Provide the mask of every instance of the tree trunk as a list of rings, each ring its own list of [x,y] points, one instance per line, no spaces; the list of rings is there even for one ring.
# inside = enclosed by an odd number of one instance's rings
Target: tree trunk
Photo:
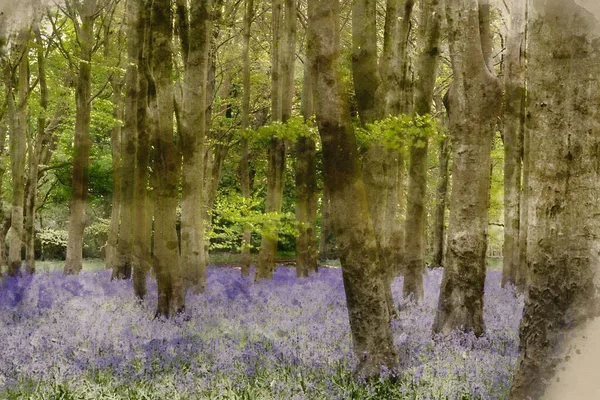
[[[89,176],[89,158],[91,142],[89,134],[91,113],[91,61],[94,44],[93,34],[96,10],[96,0],[84,0],[81,10],[81,24],[78,30],[78,40],[80,44],[80,60],[78,70],[78,76],[76,92],[76,110],[73,167],[72,186],[73,192],[70,207],[70,216],[69,220],[67,252],[64,270],[65,275],[79,274],[82,268],[83,235],[86,222],[86,211]]]
[[[507,44],[507,52],[505,60],[505,99],[503,128],[504,148],[504,239],[502,285],[503,287],[508,283],[515,285],[516,281],[519,259],[518,261],[520,221],[520,207],[522,142],[525,118],[525,30],[526,4],[520,0],[513,0],[510,11],[510,29]]]
[[[117,264],[117,247],[119,235],[119,230],[121,210],[121,180],[122,176],[121,167],[121,124],[115,124],[111,131],[111,147],[113,178],[113,189],[111,213],[111,217],[105,251],[105,268],[114,270]],[[115,80],[112,81],[113,98],[114,106],[113,117],[117,120],[121,120],[122,116],[122,104],[121,85]]]
[[[376,0],[357,0],[353,1],[352,16],[352,40],[353,44],[352,53],[352,69],[356,99],[358,106],[360,119],[363,125],[374,122],[379,116],[376,101],[376,93],[381,81],[378,70],[377,53]]]
[[[137,126],[138,71],[137,64],[140,41],[137,35],[137,2],[129,0],[127,4],[126,29],[127,45],[127,66],[124,81],[124,89],[123,126],[121,130],[121,147],[120,151],[121,159],[120,178],[121,184],[120,197],[120,224],[117,251],[116,263],[113,268],[112,279],[130,279],[132,275],[132,264],[134,244],[134,199]]]
[[[134,225],[133,272],[134,294],[139,299],[143,299],[147,293],[146,278],[151,267],[152,205],[147,190],[149,183],[148,169],[150,156],[150,128],[147,120],[148,98],[148,83],[145,72],[149,66],[147,65],[148,45],[146,30],[146,12],[143,7],[138,6],[137,13],[137,36],[140,45],[137,52],[138,76],[137,109],[137,136],[136,165],[134,183]]]
[[[445,219],[449,177],[450,145],[448,137],[445,137],[439,144],[438,156],[439,164],[439,174],[438,183],[436,191],[436,204],[434,225],[433,234],[434,232],[433,247],[433,261],[432,263],[434,267],[444,267],[445,235]]]
[[[284,100],[284,94],[288,96],[293,95],[293,91],[288,88],[289,80],[284,67],[288,62],[285,56],[287,49],[280,47],[282,15],[282,0],[272,0],[272,36],[273,42],[271,50],[272,85],[271,94],[272,98],[271,117],[273,122],[284,121],[283,117],[289,118],[291,110],[289,101]],[[272,138],[268,151],[267,190],[265,206],[265,213],[276,217],[282,210],[286,149],[284,140],[279,138]],[[276,222],[265,228],[262,237],[255,280],[272,279],[274,270],[277,250],[279,223]],[[290,18],[285,18],[286,37],[289,29]],[[286,0],[286,15],[292,11],[288,9],[291,0]],[[293,18],[295,21],[295,10]],[[286,109],[284,114],[284,104]]]
[[[4,208],[4,205],[0,201],[0,220],[2,223],[0,226],[0,276],[2,276],[2,267],[6,264],[7,258],[5,241],[11,216],[9,211]],[[0,117],[0,182],[3,181],[6,172],[5,151],[5,145],[8,132],[8,128],[4,121]],[[3,73],[7,72],[8,65],[3,65],[0,61],[0,66]],[[0,186],[0,199],[4,194],[2,186]],[[8,93],[10,85],[6,86],[6,93]],[[4,78],[9,78],[6,74]],[[10,102],[10,97],[6,99]],[[8,84],[8,81],[4,82]],[[5,225],[7,229],[4,229]]]
[[[429,137],[421,137],[413,140],[410,146],[409,177],[405,232],[411,232],[405,239],[405,256],[404,296],[413,296],[416,300],[420,300],[424,297],[423,282],[423,274],[425,266],[425,258],[426,242],[425,238],[426,220],[426,205],[428,146]],[[417,73],[416,93],[414,107],[415,115],[422,116],[430,114],[439,56],[439,48],[441,32],[441,21],[443,13],[442,3],[438,0],[423,0],[421,4],[421,19],[419,31],[422,47],[418,60]]]
[[[14,108],[14,125],[11,130],[9,146],[10,150],[13,191],[11,214],[11,228],[9,235],[8,276],[21,276],[23,238],[23,227],[25,187],[26,146],[27,128],[27,101],[29,86],[29,59],[28,55],[29,47],[29,32],[26,28],[19,36],[20,43],[18,51],[22,53],[18,67],[17,100],[11,90],[7,94],[9,108]]]
[[[152,169],[153,177],[154,218],[155,224],[153,264],[157,276],[158,294],[157,317],[169,317],[172,311],[181,311],[184,307],[183,289],[181,280],[180,263],[176,226],[177,216],[177,200],[179,176],[179,159],[173,138],[173,115],[174,111],[173,98],[172,63],[173,59],[172,48],[172,12],[170,0],[154,0],[150,22],[152,40],[152,68],[153,76],[147,76],[149,87],[149,124],[153,129],[154,164]]]
[[[38,173],[41,153],[43,147],[49,146],[49,136],[46,131],[46,127],[47,123],[45,114],[48,107],[48,90],[46,78],[45,63],[45,55],[42,37],[38,26],[35,23],[33,30],[35,36],[37,48],[38,77],[40,88],[40,104],[42,111],[40,115],[37,119],[37,131],[35,140],[35,144],[30,143],[29,154],[27,180],[25,191],[24,227],[25,257],[25,266],[27,272],[33,274],[35,270],[35,212],[38,181]]]
[[[527,254],[527,249],[529,222],[529,199],[531,191],[529,184],[530,167],[529,142],[529,134],[527,130],[524,130],[522,140],[523,145],[522,160],[522,179],[521,190],[519,199],[520,203],[519,207],[520,211],[520,215],[518,244],[516,285],[519,292],[524,292],[529,280]]]
[[[530,43],[528,53],[528,116],[530,184],[528,245],[527,262],[531,279],[520,329],[520,350],[519,365],[511,391],[511,399],[542,398],[548,386],[554,383],[560,364],[575,356],[576,340],[583,339],[583,346],[592,345],[598,331],[590,331],[591,322],[598,314],[600,299],[598,294],[600,258],[598,251],[598,237],[600,233],[600,170],[599,166],[600,126],[596,111],[600,108],[600,50],[597,45],[600,35],[600,24],[593,14],[595,3],[569,0],[535,0],[529,21]]]
[[[478,336],[484,334],[483,302],[486,260],[491,152],[496,121],[500,107],[501,89],[498,80],[485,62],[485,28],[480,30],[482,18],[477,0],[460,0],[454,3],[448,3],[446,9],[449,32],[450,49],[454,78],[449,95],[449,128],[453,151],[453,188],[450,200],[450,215],[446,261],[436,317],[433,328],[435,333],[446,333],[456,329],[473,332]]]
[[[311,70],[313,78],[316,116],[323,145],[325,183],[331,192],[334,225],[343,271],[343,277],[355,353],[359,360],[357,374],[369,376],[378,375],[382,366],[392,369],[398,365],[398,357],[393,343],[384,286],[379,274],[379,261],[376,237],[370,220],[366,194],[359,165],[357,146],[348,106],[343,99],[343,90],[339,72],[340,63],[339,46],[339,0],[309,0],[309,30],[308,39]]]
[[[204,149],[206,136],[207,82],[210,42],[209,34],[211,25],[211,17],[212,1],[195,0],[191,2],[189,29],[189,47],[188,60],[185,66],[184,89],[183,122],[182,130],[183,168],[181,215],[181,249],[183,270],[185,279],[185,287],[191,289],[195,293],[202,293],[206,287],[205,223],[203,207],[205,198]]]
[[[335,241],[335,235],[333,227],[333,219],[331,207],[331,203],[329,190],[324,181],[323,186],[323,191],[321,211],[321,229],[319,241],[319,260],[333,260],[339,257],[338,256]]]
[[[296,185],[297,189],[296,218],[299,231],[296,246],[297,250],[296,271],[298,277],[307,277],[309,273],[318,271],[316,240],[317,197],[316,154],[316,145],[314,137],[302,136],[298,138],[296,154]],[[306,123],[314,115],[313,96],[313,91],[308,60],[305,60],[305,65],[302,98],[302,113]]]
[[[250,48],[251,32],[251,28],[254,16],[254,0],[246,0],[243,27],[243,88],[242,111],[242,127],[246,132],[250,127],[250,101],[251,79]],[[249,169],[249,160],[248,139],[244,137],[241,142],[242,152],[240,163],[240,179],[242,196],[248,201],[251,197],[251,193]],[[241,272],[243,276],[249,276],[250,272],[251,254],[251,229],[245,225],[243,229],[242,246]]]

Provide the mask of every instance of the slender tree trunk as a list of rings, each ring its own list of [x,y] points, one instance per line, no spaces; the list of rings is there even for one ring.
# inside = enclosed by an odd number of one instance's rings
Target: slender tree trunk
[[[484,285],[485,281],[491,153],[496,121],[500,107],[501,89],[498,80],[488,67],[485,56],[489,51],[484,49],[487,42],[486,38],[485,18],[480,17],[480,8],[477,0],[460,0],[454,3],[447,3],[446,10],[449,31],[450,51],[454,76],[449,95],[449,128],[453,151],[453,188],[450,200],[450,215],[446,261],[436,317],[433,328],[434,332],[446,333],[456,329],[474,332],[478,336],[484,334],[483,307]]]
[[[507,283],[516,284],[519,259],[520,205],[521,179],[522,170],[521,163],[525,114],[525,26],[526,7],[525,2],[518,0],[513,0],[510,11],[510,29],[507,44],[507,52],[505,60],[505,100],[503,130],[505,156],[504,157],[504,240],[502,286],[504,287]]]
[[[154,0],[150,22],[152,41],[152,57],[151,61],[153,76],[148,76],[149,92],[149,123],[153,130],[154,164],[152,169],[153,177],[154,218],[155,224],[153,266],[156,272],[158,285],[158,295],[157,316],[168,317],[172,311],[181,311],[184,307],[183,289],[181,280],[180,263],[176,226],[177,216],[177,198],[179,178],[179,162],[173,136],[173,115],[174,111],[173,98],[172,63],[172,16],[171,2],[167,0]]]
[[[282,117],[290,118],[291,110],[289,100],[284,100],[284,96],[293,96],[293,92],[288,88],[289,78],[286,74],[288,71],[285,66],[289,62],[285,57],[287,50],[281,47],[281,25],[283,21],[282,14],[282,6],[283,0],[272,0],[272,34],[273,42],[271,50],[272,86],[271,92],[272,100],[271,114],[273,123],[279,121],[285,122]],[[282,206],[285,168],[286,146],[284,140],[279,138],[273,138],[268,149],[267,190],[265,206],[265,212],[276,217],[281,211]],[[272,279],[274,270],[277,250],[279,223],[275,222],[267,228],[262,235],[258,263],[255,280]],[[287,32],[289,28],[290,19],[286,18],[284,28]],[[288,7],[291,0],[286,0],[286,14],[292,12]],[[295,10],[293,18],[295,21]],[[286,108],[284,113],[284,104]]]
[[[323,187],[323,191],[321,213],[321,229],[319,241],[319,260],[332,260],[338,258],[338,256],[335,241],[335,236],[333,226],[333,220],[329,190],[324,182]]]
[[[296,271],[298,277],[307,277],[309,273],[318,271],[316,232],[317,203],[316,146],[314,137],[302,136],[298,138],[296,154],[296,186],[298,190],[296,208],[296,220],[298,224],[297,253],[297,260]],[[306,123],[314,114],[313,91],[308,60],[306,60],[305,65],[302,98],[302,112]]]
[[[404,158],[401,150],[393,149],[389,149],[386,157],[388,158],[387,185],[388,189],[386,193],[386,208],[384,225],[384,229],[386,233],[381,244],[382,256],[385,262],[385,272],[392,275],[388,277],[390,285],[394,277],[404,273],[403,268],[405,234],[404,233],[404,215],[402,206],[405,198],[404,193]],[[391,299],[391,284],[388,291],[388,300]],[[390,313],[396,308],[390,308]]]
[[[81,9],[81,23],[78,32],[78,38],[80,45],[80,60],[78,68],[78,77],[76,91],[76,110],[73,167],[72,186],[73,191],[70,206],[67,252],[64,270],[65,275],[79,274],[82,268],[83,235],[86,222],[86,211],[89,176],[89,158],[91,142],[89,134],[91,113],[91,61],[94,42],[93,38],[96,7],[96,0],[85,0]]]
[[[426,220],[426,206],[428,146],[429,137],[422,137],[413,140],[410,146],[409,177],[405,231],[410,233],[405,240],[405,259],[404,296],[412,296],[420,301],[424,296],[423,283],[423,274],[425,266],[425,258],[426,242],[425,238]],[[441,1],[437,0],[422,0],[421,5],[421,19],[419,34],[422,44],[422,49],[418,58],[416,91],[414,107],[415,114],[421,116],[430,114],[437,71],[443,9]]]
[[[251,29],[254,16],[254,0],[245,0],[245,7],[243,33],[243,88],[242,111],[242,128],[247,131],[250,127],[250,105],[251,75],[250,51]],[[241,142],[242,152],[242,156],[240,162],[240,179],[242,196],[248,201],[251,197],[251,193],[249,169],[249,160],[248,139],[244,137]],[[243,229],[242,247],[241,274],[248,277],[250,273],[251,253],[251,228],[245,225]]]
[[[28,171],[25,192],[24,226],[25,258],[25,266],[27,272],[33,274],[35,270],[35,212],[37,192],[39,163],[42,149],[42,146],[48,146],[49,139],[46,133],[46,127],[47,123],[45,113],[48,107],[48,90],[46,78],[45,63],[45,55],[42,37],[39,28],[36,23],[33,28],[37,46],[38,77],[40,90],[40,105],[43,113],[37,118],[37,130],[35,144],[31,143],[29,150]]]
[[[382,366],[392,369],[398,365],[398,358],[393,342],[384,287],[379,271],[379,261],[377,243],[373,226],[370,220],[366,194],[359,165],[357,146],[348,106],[343,99],[343,90],[339,72],[339,0],[309,0],[309,32],[308,39],[311,70],[313,78],[316,116],[323,145],[324,159],[324,177],[331,194],[334,224],[342,264],[344,284],[355,353],[359,360],[358,374],[367,376],[378,375]]]
[[[121,179],[122,175],[121,168],[121,124],[116,124],[111,131],[111,147],[113,178],[113,190],[111,212],[111,217],[105,251],[105,268],[113,270],[117,263],[117,249],[121,209]],[[122,119],[122,108],[121,85],[113,80],[113,101],[115,105],[113,115],[116,120]]]
[[[433,231],[434,235],[433,244],[433,267],[444,267],[445,235],[445,219],[449,177],[450,145],[448,137],[445,137],[439,144],[438,154],[439,166],[439,174],[438,183],[436,191],[436,203],[434,227]]]
[[[0,221],[2,221],[2,225],[0,225],[0,276],[2,276],[2,267],[6,264],[7,258],[5,242],[8,227],[4,229],[5,226],[9,226],[10,220],[10,212],[4,208],[4,204],[0,203]],[[0,118],[0,182],[3,181],[6,172],[5,153],[5,148],[6,138],[8,134],[8,128],[4,121]],[[7,72],[6,66],[0,61],[0,65],[3,73]],[[2,186],[0,186],[0,199],[4,194]],[[7,85],[5,93],[9,94],[9,85]],[[6,99],[10,102],[10,97]],[[6,74],[5,78],[9,77]],[[4,82],[8,84],[8,81]],[[0,40],[2,40],[1,35]]]
[[[137,136],[136,165],[134,183],[134,226],[133,271],[134,293],[138,299],[143,299],[147,293],[146,278],[151,266],[152,207],[147,190],[149,183],[148,169],[150,154],[150,129],[147,119],[148,97],[148,82],[145,73],[140,73],[148,68],[147,61],[148,44],[146,30],[147,19],[144,7],[138,6],[137,13],[137,36],[139,45],[137,54],[138,74],[137,111]]]
[[[353,44],[352,51],[352,70],[356,95],[356,99],[358,106],[360,119],[363,124],[372,123],[379,117],[376,101],[376,93],[381,81],[378,70],[376,12],[376,0],[358,0],[353,2],[352,15],[352,40]]]
[[[598,251],[598,237],[600,233],[600,171],[599,164],[600,122],[597,115],[600,104],[600,50],[597,45],[600,31],[600,24],[593,14],[595,3],[555,0],[541,1],[535,0],[530,15],[530,43],[528,49],[528,117],[530,185],[529,198],[529,221],[527,263],[531,280],[529,284],[520,330],[520,350],[519,365],[511,391],[511,399],[543,398],[547,386],[553,385],[561,363],[577,355],[573,353],[579,340],[583,346],[591,345],[597,336],[597,331],[589,331],[593,319],[598,316],[600,300],[598,293],[600,258]],[[566,384],[562,381],[555,386]]]
[[[204,149],[206,136],[207,82],[210,42],[209,34],[211,25],[211,17],[212,1],[195,0],[191,2],[189,29],[189,53],[185,69],[184,88],[183,123],[182,135],[183,145],[183,173],[181,215],[181,244],[182,262],[185,279],[185,286],[195,293],[202,293],[206,287],[206,281],[205,224],[203,207],[205,202]]]
[[[9,236],[8,276],[21,276],[23,237],[24,233],[23,228],[25,185],[26,146],[27,128],[27,99],[29,87],[29,63],[28,50],[29,33],[27,28],[19,36],[20,45],[18,50],[22,53],[18,68],[18,82],[16,87],[18,94],[15,105],[12,90],[7,93],[9,100],[9,108],[14,107],[15,119],[13,129],[11,129],[9,145],[10,149],[13,192],[11,215],[11,228]]]
[[[127,66],[124,81],[124,89],[123,126],[121,130],[121,147],[120,151],[121,159],[120,178],[121,184],[120,197],[120,224],[118,240],[116,261],[112,271],[112,279],[130,279],[132,275],[132,268],[134,233],[134,201],[137,123],[138,73],[137,63],[138,59],[138,48],[141,42],[137,36],[137,1],[128,0],[127,5],[126,27],[127,45]]]
[[[377,52],[376,1],[372,0],[361,0],[353,2],[352,16],[353,20],[353,44],[352,67],[354,85],[361,123],[366,126],[382,116],[377,106],[377,91],[381,83],[378,67]],[[394,189],[388,187],[389,152],[382,143],[375,142],[369,144],[362,160],[362,172],[363,180],[366,190],[370,216],[375,234],[379,256],[380,278],[390,296],[386,297],[390,311],[394,309],[391,295],[391,281],[387,278],[389,274],[386,268],[386,259],[383,255],[383,246],[386,235],[385,227],[387,192]]]
[[[529,184],[530,167],[529,142],[529,134],[527,130],[524,130],[522,140],[523,145],[522,160],[522,182],[520,196],[520,214],[518,246],[518,254],[516,282],[517,289],[521,292],[524,292],[528,283],[529,279],[527,255],[527,249],[529,222],[529,199],[531,191]]]

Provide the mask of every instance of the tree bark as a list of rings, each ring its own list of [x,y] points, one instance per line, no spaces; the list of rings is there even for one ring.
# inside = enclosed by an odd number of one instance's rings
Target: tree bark
[[[313,78],[316,116],[323,145],[325,183],[331,192],[334,225],[343,271],[343,277],[355,353],[359,360],[357,374],[369,376],[378,375],[382,366],[392,369],[398,365],[398,357],[393,343],[384,286],[379,274],[379,261],[377,243],[373,226],[370,220],[366,194],[359,167],[357,146],[348,106],[343,97],[343,90],[339,72],[339,0],[308,0],[309,28],[308,40],[311,70]]]
[[[242,53],[243,63],[243,87],[242,114],[241,118],[242,127],[246,132],[250,127],[250,106],[251,74],[250,51],[251,28],[254,17],[254,0],[246,0],[243,27],[243,49]],[[242,152],[240,163],[240,180],[242,196],[248,201],[251,197],[251,193],[249,169],[249,158],[248,139],[244,137],[241,142]],[[244,226],[242,240],[242,249],[241,272],[243,276],[249,276],[250,272],[251,254],[251,230],[248,226]]]
[[[424,298],[423,279],[426,244],[425,236],[426,222],[426,206],[428,146],[429,137],[421,137],[413,140],[410,146],[407,207],[405,231],[410,233],[405,239],[404,258],[405,256],[404,296],[411,296],[418,300]],[[414,109],[416,115],[423,116],[431,113],[431,107],[437,72],[437,68],[440,50],[441,22],[443,11],[441,0],[423,0],[421,4],[421,18],[419,30],[419,34],[422,44],[422,49],[418,57],[416,90]]]
[[[445,219],[449,177],[450,145],[448,136],[439,143],[438,155],[439,165],[439,173],[438,184],[436,190],[436,204],[434,225],[433,234],[434,232],[433,247],[433,261],[432,263],[434,267],[444,267],[445,235]]]
[[[41,113],[37,120],[37,131],[35,139],[35,144],[31,143],[29,147],[29,156],[27,174],[27,181],[25,191],[24,226],[25,258],[25,267],[27,272],[32,274],[35,273],[35,212],[37,192],[39,163],[43,147],[49,147],[51,133],[46,132],[46,128],[47,122],[45,114],[48,108],[48,90],[46,78],[44,45],[38,25],[35,23],[32,29],[34,33],[37,46],[37,51],[38,77],[40,89],[40,99]]]
[[[152,171],[154,175],[152,179],[154,204],[154,243],[153,266],[157,274],[158,292],[157,317],[169,317],[172,311],[181,311],[184,307],[183,287],[181,281],[180,260],[176,227],[177,217],[177,200],[179,176],[179,160],[173,137],[173,115],[174,111],[173,98],[172,64],[173,60],[172,47],[172,24],[173,16],[170,0],[154,0],[150,21],[152,40],[152,57],[151,62],[153,75],[147,76],[149,87],[149,123],[153,130],[153,140],[154,154]]]
[[[524,2],[519,0],[514,0],[511,5],[510,20],[510,29],[507,44],[507,51],[505,61],[505,99],[503,129],[504,147],[504,236],[502,286],[509,284],[516,284],[519,262],[518,258],[520,223],[520,202],[523,142],[522,144],[525,119],[525,28],[526,6]]]
[[[378,70],[377,47],[376,6],[376,0],[358,0],[353,2],[352,15],[352,69],[356,99],[359,111],[359,116],[363,125],[374,122],[380,115],[376,102],[376,93],[381,81]]]
[[[16,88],[18,95],[16,100],[13,93],[14,88],[7,93],[9,112],[11,107],[14,108],[14,124],[10,132],[9,148],[10,148],[13,195],[11,206],[11,228],[9,235],[8,276],[21,276],[23,239],[24,233],[23,226],[25,191],[26,140],[27,134],[27,100],[29,88],[29,28],[25,28],[19,36],[19,43],[18,51],[22,54],[18,66],[18,78]],[[14,74],[12,79],[14,83]]]
[[[77,31],[77,35],[80,46],[80,58],[76,91],[76,114],[73,164],[72,188],[73,192],[71,200],[66,260],[64,270],[65,275],[79,274],[82,268],[83,235],[86,222],[86,210],[89,179],[89,158],[91,142],[89,134],[91,113],[91,65],[94,41],[94,23],[97,11],[97,0],[84,0],[80,9],[81,23]]]
[[[138,49],[141,43],[137,35],[137,1],[128,0],[127,5],[126,27],[127,47],[127,66],[124,81],[124,89],[123,126],[121,130],[121,166],[120,170],[121,176],[120,205],[120,225],[117,249],[117,257],[112,273],[112,279],[130,279],[132,275],[132,268],[134,233],[134,202],[137,123],[138,73]]]
[[[491,152],[497,117],[500,108],[501,90],[499,83],[492,70],[488,69],[484,56],[487,52],[483,46],[488,42],[480,32],[481,19],[478,0],[460,0],[446,5],[449,34],[450,51],[454,78],[449,95],[449,128],[453,151],[453,188],[450,200],[450,214],[446,261],[436,317],[433,328],[435,333],[447,333],[456,329],[473,332],[478,336],[484,334],[483,307],[484,285],[485,281]]]
[[[284,100],[284,95],[293,97],[293,91],[288,86],[289,78],[284,67],[288,62],[285,56],[287,49],[282,49],[280,43],[282,35],[281,30],[281,25],[284,20],[282,10],[282,0],[272,0],[272,34],[273,42],[271,50],[271,77],[272,83],[271,95],[272,99],[271,114],[272,122],[286,122],[283,117],[289,118],[291,111],[291,104],[289,100]],[[280,214],[282,206],[285,168],[286,146],[284,140],[280,138],[272,138],[268,149],[267,190],[265,206],[265,212],[274,216]],[[273,226],[269,226],[262,235],[255,280],[273,279],[277,249],[279,224],[274,222]],[[295,20],[295,6],[293,18],[285,18],[286,37],[288,35],[290,20]],[[292,12],[289,8],[292,0],[286,0],[286,14]],[[284,113],[284,104],[286,108]]]
[[[105,251],[105,269],[114,270],[117,264],[117,247],[119,235],[119,230],[121,210],[121,180],[122,176],[121,167],[122,162],[121,157],[121,123],[114,125],[111,131],[111,148],[113,176],[113,190],[111,212],[111,217]],[[116,120],[120,121],[122,117],[122,104],[121,85],[114,79],[112,84],[113,96],[113,101],[115,105],[113,116]]]
[[[313,137],[303,136],[298,138],[296,154],[296,185],[297,189],[296,218],[299,232],[296,245],[297,251],[297,259],[296,272],[298,277],[307,277],[310,272],[318,272],[318,266],[316,240],[317,196],[316,155],[316,144]],[[308,59],[305,64],[302,98],[302,113],[306,123],[314,114],[313,91]]]
[[[329,190],[324,181],[323,186],[323,190],[321,212],[321,230],[319,240],[319,260],[333,260],[339,257],[338,256],[335,241],[335,235],[333,227],[333,220]]]
[[[528,52],[528,117],[530,185],[527,264],[531,278],[520,328],[520,348],[519,365],[511,391],[511,399],[543,398],[548,385],[555,380],[560,364],[569,359],[576,348],[575,340],[583,338],[583,345],[590,344],[597,332],[588,331],[592,321],[600,311],[598,237],[600,233],[600,170],[599,166],[600,124],[597,113],[600,108],[600,50],[597,44],[600,37],[600,24],[593,14],[595,3],[569,0],[534,0],[529,21],[530,42]]]
[[[205,220],[204,221],[205,182],[204,169],[205,165],[204,150],[206,136],[207,82],[210,42],[209,34],[211,25],[212,1],[195,0],[191,2],[189,22],[189,45],[187,61],[185,65],[183,117],[182,132],[183,170],[181,214],[181,249],[183,270],[185,279],[185,287],[196,293],[204,292],[206,285]]]

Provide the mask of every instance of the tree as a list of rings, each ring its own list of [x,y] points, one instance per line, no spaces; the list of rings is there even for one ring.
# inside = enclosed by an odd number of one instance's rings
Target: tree
[[[66,4],[68,8],[67,14],[73,23],[79,45],[79,60],[77,68],[76,110],[72,184],[73,192],[70,205],[70,213],[68,234],[67,255],[64,270],[64,275],[78,274],[82,268],[83,235],[86,222],[85,213],[88,193],[89,175],[89,157],[91,144],[89,134],[92,97],[91,90],[91,67],[92,55],[95,49],[94,42],[94,29],[95,21],[98,16],[99,7],[98,0],[83,0],[79,2],[68,0]],[[74,68],[74,61],[69,62]]]
[[[250,105],[251,75],[250,52],[251,29],[254,16],[254,0],[245,0],[243,27],[243,48],[242,52],[243,64],[243,88],[242,111],[241,121],[242,129],[247,130],[250,128]],[[242,154],[240,162],[240,178],[241,192],[245,199],[249,200],[251,196],[251,191],[249,167],[249,158],[248,139],[244,136],[241,143],[242,150]],[[243,235],[241,269],[242,275],[248,276],[250,272],[251,255],[250,252],[251,231],[248,226],[244,226]]]
[[[138,67],[138,49],[140,42],[137,26],[137,11],[138,3],[134,0],[128,0],[126,6],[127,14],[125,18],[127,51],[127,65],[124,79],[123,118],[123,124],[121,131],[119,157],[121,161],[118,172],[120,176],[118,180],[121,184],[119,192],[120,198],[118,203],[120,222],[116,258],[112,273],[112,279],[130,279],[132,274],[132,264],[134,233],[134,210],[136,143],[137,131]]]
[[[449,332],[456,329],[474,332],[478,336],[484,334],[483,300],[486,266],[486,261],[491,152],[497,117],[500,107],[501,89],[493,70],[491,41],[489,23],[489,3],[485,0],[461,0],[446,3],[446,15],[448,23],[450,52],[454,79],[450,87],[449,98],[449,133],[452,141],[453,157],[453,188],[450,198],[450,214],[445,267],[437,311],[433,328],[434,332]]]
[[[148,76],[150,76],[149,54],[150,50],[150,33],[149,35],[147,9],[144,3],[140,3],[137,8],[137,38],[139,42],[137,57],[138,73],[137,124],[136,163],[134,183],[134,223],[133,270],[134,292],[137,298],[143,299],[147,293],[146,282],[146,277],[152,263],[151,255],[152,237],[153,206],[148,194],[150,154],[151,130],[148,122],[149,88]]]
[[[398,365],[398,357],[394,346],[389,323],[389,316],[384,286],[378,272],[379,259],[376,239],[369,213],[366,194],[359,167],[357,146],[348,106],[344,99],[343,88],[339,73],[339,0],[308,0],[309,21],[308,50],[313,81],[316,117],[323,146],[325,184],[330,190],[334,227],[342,265],[344,284],[355,353],[359,360],[358,373],[369,376],[379,374],[382,366],[391,369]]]
[[[505,91],[503,130],[504,148],[505,152],[504,163],[504,228],[503,268],[502,285],[517,283],[518,270],[522,264],[519,263],[520,207],[523,142],[523,135],[525,123],[525,55],[526,45],[525,41],[526,11],[526,4],[521,0],[514,0],[511,5],[510,14],[510,29],[507,41],[507,51],[505,61],[505,75],[504,79]]]
[[[147,75],[148,83],[149,125],[153,130],[152,142],[154,150],[151,184],[153,188],[154,208],[154,247],[153,266],[157,276],[158,294],[157,316],[169,317],[172,311],[181,311],[184,307],[183,287],[181,281],[179,247],[176,228],[177,214],[177,200],[179,177],[179,159],[173,138],[173,114],[174,116],[172,70],[173,66],[172,37],[172,28],[173,14],[170,0],[153,0],[149,22],[151,41],[151,74]]]
[[[9,147],[10,151],[13,192],[11,215],[11,228],[9,237],[8,276],[19,276],[21,272],[23,240],[23,233],[24,201],[26,153],[27,121],[27,100],[29,93],[29,44],[30,28],[26,27],[20,32],[18,40],[19,45],[17,49],[17,66],[12,70],[8,70],[6,80],[10,127],[10,138]],[[16,76],[16,69],[18,69],[18,80]],[[15,88],[18,95],[15,95]]]
[[[293,80],[290,81],[290,74],[293,74],[293,59],[289,59],[291,54],[295,55],[295,51],[290,51],[289,47],[293,45],[295,50],[295,24],[296,14],[295,0],[285,0],[285,10],[283,6],[283,0],[272,0],[272,36],[271,59],[271,122],[286,122],[291,115],[291,101],[289,97],[293,98]],[[285,169],[286,145],[284,139],[273,136],[268,151],[267,192],[265,206],[265,213],[277,214],[281,212],[283,197],[283,184]],[[278,238],[278,224],[275,224],[262,234],[258,265],[255,280],[272,279],[275,266]],[[294,40],[284,40],[284,46],[281,46],[282,38],[291,38],[292,36]]]
[[[299,230],[296,244],[297,258],[296,271],[298,277],[307,277],[309,273],[318,271],[316,240],[317,194],[317,183],[316,168],[317,160],[315,139],[307,135],[302,135],[297,139],[296,152],[296,186],[298,190],[296,206],[296,218]],[[306,124],[314,114],[313,90],[308,60],[305,60],[305,66],[301,109]]]
[[[425,264],[426,195],[427,185],[427,160],[429,140],[427,136],[422,135],[413,139],[410,145],[408,192],[405,231],[411,233],[405,237],[404,258],[405,256],[404,296],[412,295],[419,300],[424,297],[423,282],[423,275]],[[441,31],[441,21],[443,14],[443,9],[441,1],[435,0],[422,0],[421,5],[421,16],[419,30],[421,46],[417,64],[417,81],[415,87],[414,113],[419,116],[430,115],[437,70]]]
[[[586,330],[598,313],[598,236],[600,232],[600,192],[598,144],[600,140],[600,124],[596,113],[600,106],[600,51],[597,45],[600,24],[592,12],[598,8],[594,2],[546,0],[542,1],[532,1],[529,20],[530,41],[528,47],[528,123],[530,170],[528,195],[529,221],[527,259],[527,269],[530,278],[520,330],[520,350],[519,365],[511,391],[511,399],[541,398],[558,371],[559,364],[569,357],[574,348],[572,340],[583,337],[592,338]]]
[[[436,204],[433,233],[434,234],[433,243],[433,258],[432,265],[435,267],[443,267],[444,263],[443,261],[445,246],[445,219],[447,198],[449,179],[449,173],[448,169],[450,160],[450,145],[448,137],[444,137],[444,139],[440,141],[438,151],[439,172],[438,185],[436,189]]]
[[[206,269],[204,224],[205,182],[205,166],[204,147],[206,134],[207,86],[210,40],[209,36],[212,12],[212,1],[194,0],[190,2],[189,21],[187,17],[180,18],[180,33],[184,58],[184,78],[181,135],[183,158],[182,198],[181,209],[181,247],[182,263],[186,287],[197,293],[204,292],[206,285]]]

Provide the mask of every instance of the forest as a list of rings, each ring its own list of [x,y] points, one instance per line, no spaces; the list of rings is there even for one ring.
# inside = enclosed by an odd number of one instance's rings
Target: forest
[[[599,349],[600,280],[600,1],[596,0],[0,0],[0,373],[0,400],[191,399],[600,399]]]

